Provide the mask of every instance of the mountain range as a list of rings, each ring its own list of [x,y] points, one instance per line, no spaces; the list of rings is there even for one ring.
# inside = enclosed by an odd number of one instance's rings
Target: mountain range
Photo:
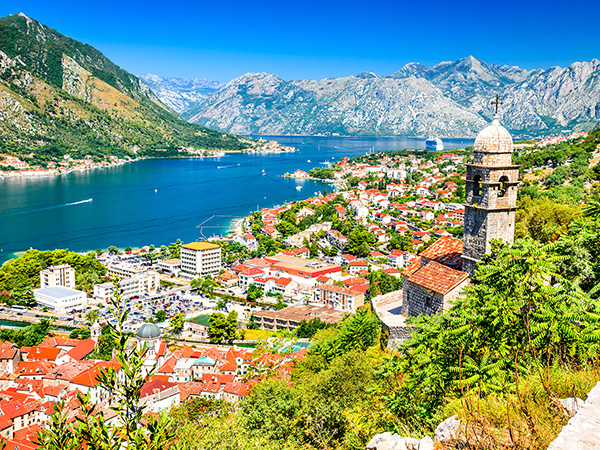
[[[198,104],[215,93],[223,87],[225,83],[198,78],[191,80],[179,78],[168,78],[149,73],[138,77],[144,81],[165,104],[178,113],[185,119],[190,113],[190,109],[192,109]]]
[[[0,17],[0,153],[49,155],[55,153],[61,155],[68,150],[74,149],[95,155],[122,154],[136,150],[155,149],[161,147],[190,146],[209,149],[241,149],[245,147],[236,136],[219,132],[184,121],[172,109],[165,105],[143,81],[116,65],[94,47],[67,37],[23,14]]]
[[[318,80],[284,80],[276,75],[264,73],[248,73],[231,81],[209,97],[195,103],[190,103],[182,115],[191,122],[222,130],[240,134],[296,135],[325,134],[386,136],[391,135],[457,137],[474,136],[495,114],[490,102],[498,93],[503,101],[500,111],[502,123],[516,135],[544,135],[569,130],[588,130],[600,120],[600,61],[576,62],[565,68],[527,70],[514,66],[489,64],[470,56],[453,62],[443,62],[431,67],[418,63],[410,63],[388,77],[366,72],[353,76]],[[164,92],[153,87],[161,99],[166,102]]]

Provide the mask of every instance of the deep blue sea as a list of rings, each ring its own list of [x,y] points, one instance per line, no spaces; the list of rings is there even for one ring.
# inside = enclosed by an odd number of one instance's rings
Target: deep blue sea
[[[0,263],[22,251],[32,248],[43,250],[65,248],[77,251],[104,249],[111,245],[119,247],[168,244],[180,238],[184,241],[192,241],[209,235],[226,233],[233,220],[244,216],[259,208],[270,207],[294,200],[307,198],[331,186],[319,182],[281,178],[282,174],[299,169],[308,170],[315,167],[325,167],[320,163],[363,154],[369,151],[386,151],[424,148],[424,140],[411,138],[373,138],[275,137],[280,143],[298,148],[299,152],[276,154],[231,154],[218,158],[192,159],[157,159],[140,161],[117,167],[36,179],[0,179]],[[445,149],[463,148],[474,143],[471,139],[444,140]],[[198,229],[200,223],[210,228]],[[303,189],[295,190],[299,184]]]

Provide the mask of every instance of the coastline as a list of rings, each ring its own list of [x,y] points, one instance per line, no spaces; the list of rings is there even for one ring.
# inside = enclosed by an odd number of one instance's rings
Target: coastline
[[[237,150],[227,150],[209,151],[213,154],[199,153],[189,153],[179,156],[166,156],[162,157],[158,155],[146,156],[123,160],[119,159],[108,161],[103,161],[99,163],[94,163],[79,165],[68,169],[56,168],[43,169],[39,168],[23,168],[14,170],[0,171],[0,180],[6,178],[37,178],[64,175],[70,174],[74,172],[85,172],[96,169],[103,169],[117,167],[133,162],[150,159],[193,159],[216,158],[224,156],[227,154],[273,154],[290,153],[299,151],[296,147],[291,147],[279,146],[282,148],[269,148]]]

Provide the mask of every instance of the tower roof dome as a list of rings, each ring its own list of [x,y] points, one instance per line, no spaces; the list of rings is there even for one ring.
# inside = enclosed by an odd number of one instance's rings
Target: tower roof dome
[[[474,151],[478,152],[493,153],[511,153],[513,150],[513,143],[511,135],[500,123],[497,114],[491,124],[482,130],[477,137],[474,144]]]
[[[141,339],[154,339],[160,337],[161,333],[160,328],[156,324],[152,323],[144,323],[138,330],[136,336]]]

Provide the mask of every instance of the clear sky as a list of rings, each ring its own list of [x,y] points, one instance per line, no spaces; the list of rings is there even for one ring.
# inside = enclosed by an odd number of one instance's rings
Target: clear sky
[[[330,1],[324,0],[284,1],[238,0],[213,1],[103,1],[1,0],[0,16],[22,12],[66,35],[94,46],[116,63],[134,74],[154,73],[162,76],[206,78],[226,82],[247,72],[273,72],[285,79],[315,79],[352,75],[365,71],[387,76],[413,60],[431,66],[441,61],[454,60],[471,55],[490,63],[518,65],[525,68],[545,68],[600,57],[600,36],[597,23],[600,12],[600,1],[514,0],[447,1],[429,0]]]

